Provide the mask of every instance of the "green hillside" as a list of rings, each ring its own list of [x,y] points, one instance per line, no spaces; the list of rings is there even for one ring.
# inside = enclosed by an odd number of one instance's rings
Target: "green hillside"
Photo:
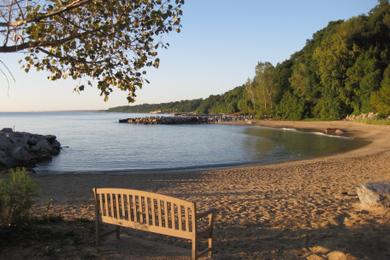
[[[259,62],[255,67],[256,72],[255,77],[244,84],[222,95],[213,95],[205,99],[199,99],[159,104],[116,107],[108,111],[133,112],[149,112],[159,110],[166,112],[229,113],[253,114],[260,118],[300,119],[307,118],[332,119],[339,119],[351,114],[359,114],[373,111],[386,115],[390,114],[390,6],[388,0],[382,0],[368,14],[354,17],[345,21],[340,20],[329,23],[327,27],[315,33],[302,49],[294,54],[287,60],[275,66],[268,62]]]

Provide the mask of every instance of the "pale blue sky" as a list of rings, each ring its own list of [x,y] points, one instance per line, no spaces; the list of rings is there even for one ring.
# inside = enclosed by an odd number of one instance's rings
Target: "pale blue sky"
[[[167,38],[171,46],[168,50],[160,51],[160,69],[151,71],[148,75],[151,84],[147,84],[138,93],[136,104],[174,101],[183,99],[204,98],[212,94],[220,94],[242,84],[249,77],[253,77],[255,64],[259,61],[270,61],[275,64],[289,58],[292,53],[301,49],[314,32],[327,25],[329,21],[348,18],[367,12],[376,5],[377,0],[282,0],[276,1],[252,0],[185,0],[182,34],[170,34]],[[101,109],[126,104],[125,93],[118,91],[112,95],[108,102],[104,102],[95,88],[88,88],[81,94],[71,92],[77,82],[70,80],[63,80],[54,82],[46,80],[46,73],[32,71],[28,75],[22,71],[18,62],[21,54],[0,54],[0,59],[7,63],[16,78],[16,82],[11,84],[11,88],[7,91],[6,80],[0,75],[0,111],[37,111],[58,110]]]

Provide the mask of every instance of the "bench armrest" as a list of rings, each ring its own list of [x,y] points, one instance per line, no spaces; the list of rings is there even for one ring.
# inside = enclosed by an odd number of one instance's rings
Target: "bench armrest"
[[[198,219],[203,218],[215,213],[217,211],[214,209],[209,209],[209,210],[196,214],[196,219]]]

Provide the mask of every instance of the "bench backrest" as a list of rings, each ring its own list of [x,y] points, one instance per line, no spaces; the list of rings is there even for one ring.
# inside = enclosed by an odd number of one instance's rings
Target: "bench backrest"
[[[196,207],[195,203],[160,194],[136,190],[115,188],[94,188],[93,190],[95,197],[98,218],[103,223],[107,223],[155,233],[187,239],[193,239],[196,228]]]

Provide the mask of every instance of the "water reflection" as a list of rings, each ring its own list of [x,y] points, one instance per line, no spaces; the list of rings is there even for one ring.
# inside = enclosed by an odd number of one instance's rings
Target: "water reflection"
[[[256,149],[257,156],[265,156],[265,155],[281,159],[304,158],[328,155],[343,152],[361,147],[363,145],[367,143],[365,141],[335,137],[333,137],[318,135],[312,133],[299,131],[290,131],[279,129],[274,129],[262,127],[249,127],[244,130],[244,133],[249,137],[246,144],[251,149]],[[253,136],[257,137],[253,143]],[[261,159],[258,161],[265,161]]]

